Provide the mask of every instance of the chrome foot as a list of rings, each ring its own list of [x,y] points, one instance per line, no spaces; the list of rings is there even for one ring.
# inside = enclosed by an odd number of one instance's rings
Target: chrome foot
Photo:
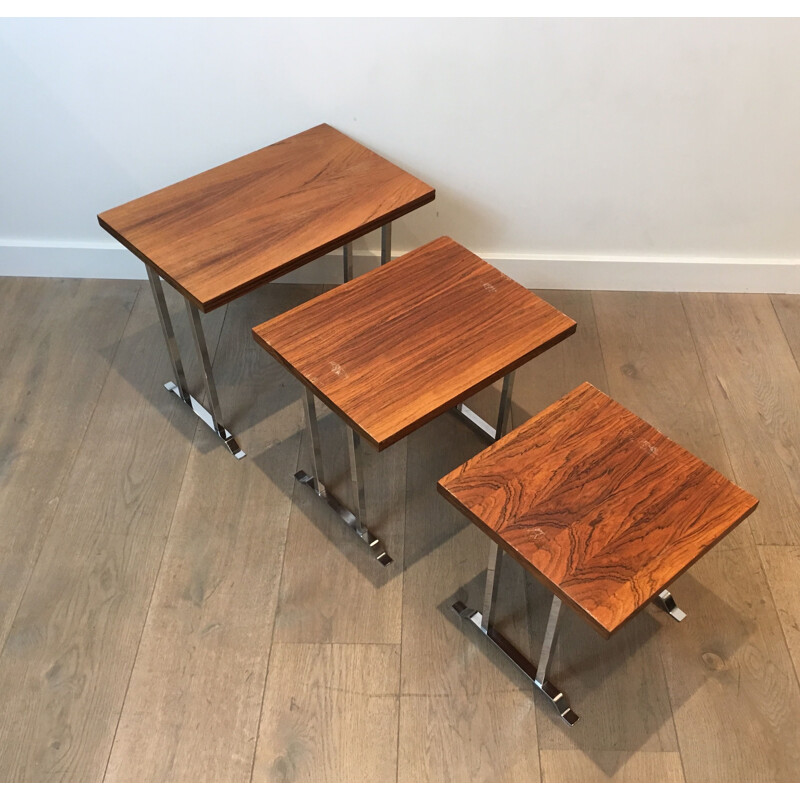
[[[460,617],[470,622],[514,663],[553,704],[560,716],[567,725],[572,726],[578,721],[579,717],[571,708],[569,701],[566,695],[555,687],[546,679],[537,679],[537,667],[491,626],[484,627],[481,612],[467,607],[463,602],[458,601],[451,607]]]
[[[220,438],[231,453],[236,459],[240,459],[244,458],[246,454],[241,449],[231,433],[222,426],[218,428],[214,423],[211,413],[192,396],[187,394],[188,400],[182,395],[180,390],[174,382],[168,382],[163,385],[167,390],[174,394],[191,408],[195,415],[203,421]]]
[[[323,484],[318,485],[314,478],[300,469],[294,476],[299,483],[306,485],[331,508],[336,512],[339,516],[372,551],[376,560],[384,566],[388,566],[393,560],[388,554],[380,540],[371,534],[366,528],[359,525],[356,515],[327,490]]]
[[[686,618],[686,614],[677,606],[671,594],[667,589],[658,594],[657,600],[653,601],[677,621],[680,622]]]

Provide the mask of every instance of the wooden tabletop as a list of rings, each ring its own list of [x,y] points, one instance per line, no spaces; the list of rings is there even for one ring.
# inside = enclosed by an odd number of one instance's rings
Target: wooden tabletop
[[[444,236],[255,328],[253,337],[380,451],[415,429],[574,332],[577,323],[451,239]]]
[[[607,638],[755,509],[759,501],[590,384],[585,383],[439,481],[439,492]]]
[[[204,311],[209,311],[423,205],[435,199],[434,189],[331,127],[324,124],[97,215],[101,226]]]

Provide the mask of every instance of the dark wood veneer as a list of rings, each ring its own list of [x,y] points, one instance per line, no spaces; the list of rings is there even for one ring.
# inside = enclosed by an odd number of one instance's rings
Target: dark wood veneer
[[[591,385],[586,382],[439,481],[440,493],[607,638],[757,507],[758,500]]]
[[[435,199],[434,189],[330,126],[324,124],[97,215],[101,226],[200,308],[207,312],[233,299]]]

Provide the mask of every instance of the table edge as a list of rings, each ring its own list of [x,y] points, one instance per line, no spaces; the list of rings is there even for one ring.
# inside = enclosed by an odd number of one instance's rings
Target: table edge
[[[256,333],[257,328],[252,329],[253,340],[280,363],[296,378],[307,387],[334,412],[380,452],[401,440],[424,425],[529,361],[572,335],[577,330],[577,322],[564,315],[572,324],[546,342],[492,373],[484,379],[460,393],[456,397],[437,406],[425,415],[410,423],[391,435],[383,439],[376,439],[347,415],[323,392],[290,364]]]
[[[501,535],[494,531],[476,515],[459,501],[441,482],[447,476],[443,476],[437,483],[437,490],[444,498],[501,548],[510,557],[538,581],[569,606],[585,621],[604,638],[608,639],[651,603],[663,589],[671,584],[703,556],[707,553],[756,510],[760,500],[734,484],[753,499],[754,503],[747,509],[711,543],[703,549],[681,569],[673,574],[663,585],[658,587],[648,599],[632,612],[617,622],[612,628],[608,628],[595,618],[591,614],[511,547]]]
[[[145,264],[153,269],[177,291],[205,313],[212,311],[253,290],[311,262],[342,246],[408,214],[433,201],[437,193],[433,187],[429,187],[430,191],[399,207],[317,247],[275,268],[269,272],[243,283],[228,291],[203,301],[193,294],[104,220],[102,216],[107,211],[96,214],[100,227],[108,233]]]

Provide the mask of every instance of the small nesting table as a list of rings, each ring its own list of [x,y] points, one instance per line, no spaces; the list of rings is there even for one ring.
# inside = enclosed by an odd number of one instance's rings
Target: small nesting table
[[[759,501],[590,384],[585,383],[437,482],[440,493],[492,539],[482,611],[471,609],[458,601],[452,608],[503,651],[555,705],[562,718],[571,726],[578,718],[565,695],[546,679],[562,600],[606,639],[651,601],[656,601],[679,622],[685,617],[666,587],[754,510]],[[539,664],[535,666],[496,630],[494,615],[503,550],[554,593]]]
[[[382,231],[381,264],[391,259],[391,221],[435,199],[434,189],[331,127],[324,124],[98,215],[99,225],[145,263],[175,377],[164,386],[185,402],[221,439],[238,459],[245,455],[224,424],[199,312],[208,312],[343,245],[344,281],[351,279],[353,269],[352,240],[380,227]],[[182,362],[159,278],[171,284],[184,297],[210,406],[207,410],[189,393]]]
[[[443,237],[253,328],[254,339],[306,385],[305,408],[311,447],[312,474],[297,472],[296,479],[314,490],[369,545],[382,565],[392,562],[380,541],[366,527],[363,477],[359,456],[360,438],[381,451],[445,411],[457,407],[466,398],[502,377],[504,381],[496,429],[488,426],[494,436],[501,435],[508,419],[515,368],[572,334],[577,323],[448,237]],[[325,488],[314,400],[315,394],[346,422],[355,511],[351,511]]]

